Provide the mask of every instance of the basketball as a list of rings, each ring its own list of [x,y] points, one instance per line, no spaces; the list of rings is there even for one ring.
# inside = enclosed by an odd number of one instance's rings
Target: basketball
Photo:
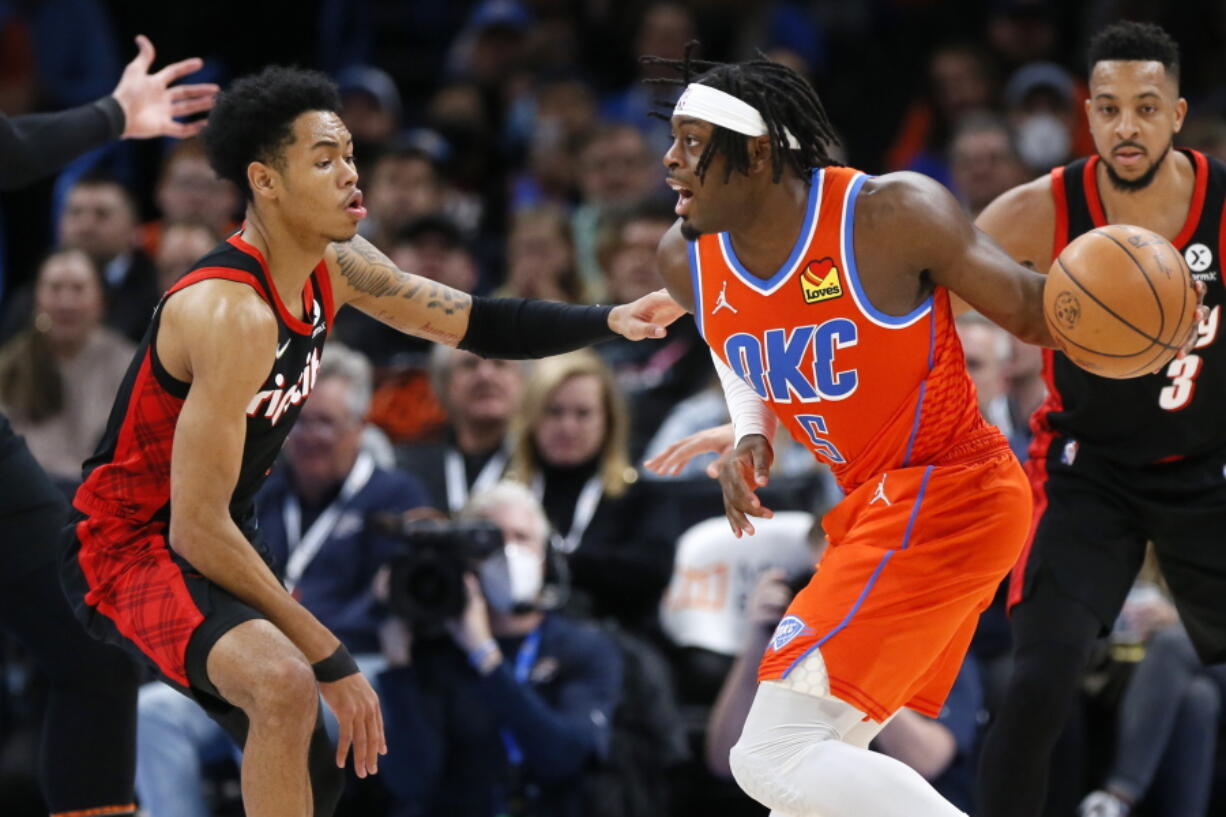
[[[1064,353],[1081,368],[1103,377],[1121,379],[1136,377],[1157,370],[1173,358],[1188,335],[1195,317],[1198,300],[1191,275],[1182,255],[1168,240],[1146,229],[1128,225],[1110,225],[1089,231],[1068,244],[1051,266],[1044,288],[1044,313],[1050,331]]]

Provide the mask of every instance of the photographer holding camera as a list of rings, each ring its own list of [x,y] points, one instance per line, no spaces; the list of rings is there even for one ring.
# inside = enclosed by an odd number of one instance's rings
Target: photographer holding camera
[[[584,772],[608,752],[613,714],[621,691],[621,659],[617,646],[605,633],[556,611],[561,560],[550,556],[547,520],[536,497],[522,485],[504,481],[474,496],[460,514],[464,526],[409,526],[404,532],[406,553],[391,565],[388,593],[396,624],[385,628],[384,651],[391,666],[377,677],[389,750],[382,779],[394,796],[396,817],[579,817],[583,812]]]

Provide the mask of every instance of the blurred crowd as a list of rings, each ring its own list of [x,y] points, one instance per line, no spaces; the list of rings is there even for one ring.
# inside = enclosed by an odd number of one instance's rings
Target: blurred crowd
[[[726,760],[751,698],[757,660],[787,603],[821,558],[821,514],[840,496],[806,451],[783,439],[764,503],[778,512],[749,543],[732,538],[702,457],[677,477],[658,477],[641,463],[681,437],[728,419],[705,347],[688,317],[660,340],[620,341],[532,364],[484,359],[398,334],[355,313],[340,316],[315,389],[260,499],[261,530],[289,588],[350,648],[383,697],[390,752],[377,778],[350,782],[344,815],[763,815],[732,783]],[[1120,16],[1161,22],[1183,46],[1182,89],[1191,109],[1179,142],[1226,159],[1226,6],[1219,3],[1141,4],[1127,0],[939,2],[935,0],[608,2],[604,0],[323,0],[182,8],[138,0],[0,0],[0,109],[11,114],[76,105],[109,93],[137,30],[153,37],[165,61],[199,53],[220,83],[272,61],[327,70],[340,86],[370,215],[360,230],[402,268],[471,293],[624,304],[660,286],[654,248],[675,217],[659,159],[669,143],[668,125],[649,115],[673,102],[637,55],[677,57],[697,38],[702,58],[736,60],[761,51],[811,77],[843,139],[843,160],[869,172],[914,169],[946,183],[973,215],[1003,191],[1094,149],[1084,122],[1084,46],[1093,30]],[[242,220],[241,196],[212,173],[198,142],[122,143],[82,158],[53,181],[0,198],[0,404],[44,468],[69,493],[102,432],[117,387],[161,293]],[[1179,792],[1226,781],[1214,772],[1224,674],[1198,665],[1154,571],[1137,587],[1085,685],[1082,706],[1058,748],[1048,813],[1069,816],[1105,786],[1135,793],[1144,813],[1185,817]],[[193,703],[153,684],[141,693],[138,792],[150,817],[238,814],[235,749]],[[937,721],[904,711],[874,745],[913,766],[971,814],[976,748],[1008,672],[1009,630],[1001,602],[987,612],[946,710]],[[1044,398],[1041,354],[972,313],[958,323],[982,411],[1026,458],[1030,414]],[[32,777],[41,686],[15,643],[0,643],[0,813],[40,814]],[[493,636],[504,660],[486,673],[470,652]],[[500,529],[506,547],[482,548],[482,523]],[[448,585],[455,550],[471,578]]]

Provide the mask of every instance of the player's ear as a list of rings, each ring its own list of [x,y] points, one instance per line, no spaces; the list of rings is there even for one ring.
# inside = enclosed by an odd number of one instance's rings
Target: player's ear
[[[748,139],[747,145],[750,173],[756,172],[770,166],[772,149],[769,134]]]
[[[272,168],[262,162],[254,161],[248,165],[247,172],[248,182],[254,196],[268,198],[274,197],[276,188],[276,178]]]
[[[1173,126],[1174,132],[1178,133],[1181,129],[1186,116],[1188,106],[1185,98],[1181,97],[1176,101],[1174,108],[1174,121]]]

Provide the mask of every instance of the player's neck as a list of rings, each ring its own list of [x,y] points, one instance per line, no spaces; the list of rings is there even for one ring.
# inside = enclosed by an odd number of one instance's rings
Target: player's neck
[[[327,240],[314,236],[308,239],[291,230],[280,219],[266,218],[249,205],[246,214],[246,220],[241,237],[263,254],[268,266],[268,273],[282,301],[290,311],[296,314],[301,312],[300,300],[297,296],[302,290],[307,280],[322,258],[327,248]]]
[[[1151,183],[1142,189],[1134,191],[1119,190],[1112,183],[1104,163],[1100,162],[1096,174],[1096,182],[1107,220],[1111,223],[1127,223],[1145,227],[1171,238],[1177,235],[1185,220],[1195,186],[1195,167],[1184,153],[1173,149],[1168,152]]]
[[[760,198],[745,209],[746,223],[728,231],[736,255],[742,266],[756,277],[767,279],[774,275],[787,260],[800,236],[805,221],[809,189],[803,180],[789,173],[780,182],[767,185]]]

